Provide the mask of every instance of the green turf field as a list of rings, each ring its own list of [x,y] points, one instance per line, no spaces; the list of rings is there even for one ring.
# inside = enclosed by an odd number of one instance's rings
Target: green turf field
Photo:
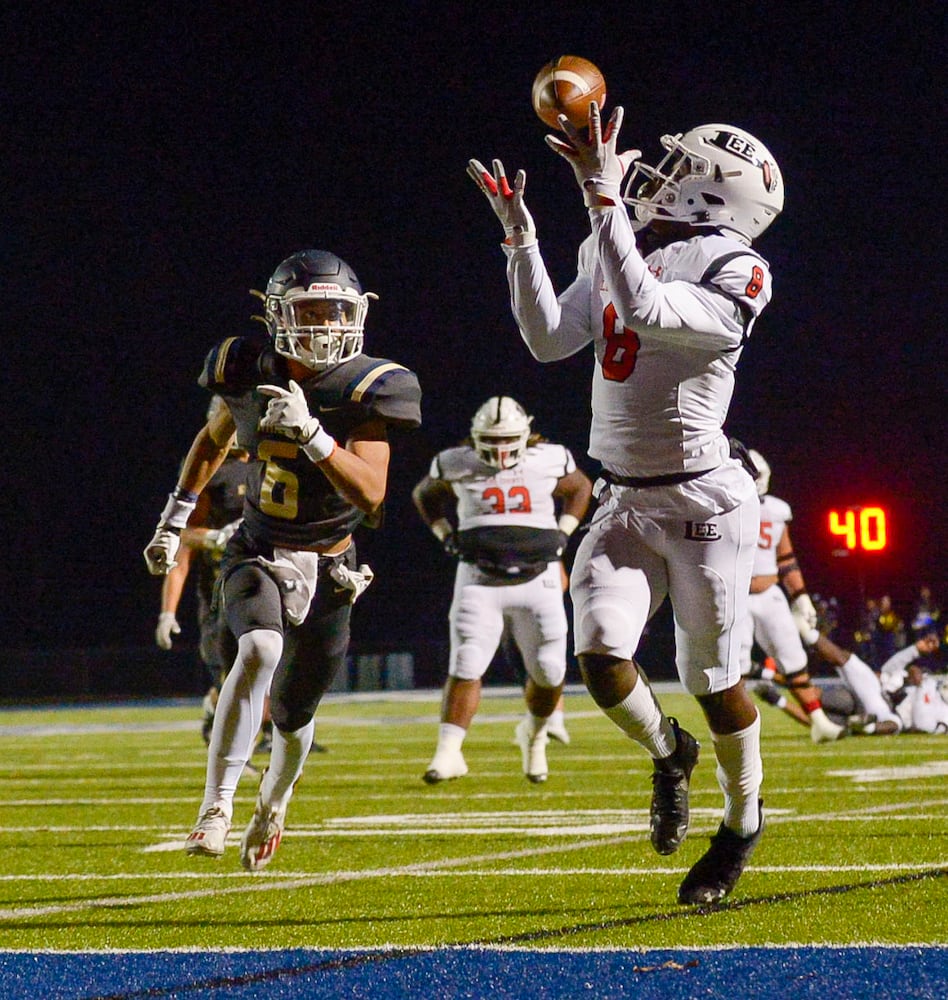
[[[200,804],[205,756],[198,730],[198,703],[0,711],[3,859],[0,865],[0,949],[63,949],[431,947],[479,943],[545,948],[655,948],[726,945],[947,943],[945,876],[948,871],[948,737],[938,736],[861,737],[817,747],[791,720],[763,705],[767,834],[729,904],[707,913],[676,904],[676,886],[719,822],[721,801],[708,739],[692,782],[692,832],[678,855],[660,859],[647,842],[650,763],[576,690],[566,697],[572,745],[549,744],[550,780],[543,786],[525,781],[511,736],[523,704],[517,697],[488,689],[465,746],[469,776],[430,788],[419,779],[435,747],[438,694],[326,700],[318,716],[317,737],[329,752],[311,755],[290,810],[285,838],[275,861],[261,874],[241,871],[236,843],[252,809],[257,777],[245,774],[236,802],[233,844],[221,861],[189,858],[179,849]],[[702,738],[707,736],[692,698],[675,693],[663,695],[664,707]]]

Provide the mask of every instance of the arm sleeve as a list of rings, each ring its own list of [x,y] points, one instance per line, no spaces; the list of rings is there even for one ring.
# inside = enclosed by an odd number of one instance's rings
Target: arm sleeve
[[[769,298],[769,274],[763,267],[763,261],[749,250],[735,257],[734,262],[715,273],[713,280],[703,282],[676,280],[661,282],[652,274],[637,248],[630,220],[623,205],[589,210],[597,250],[607,285],[620,322],[630,328],[645,325],[659,339],[673,344],[697,346],[696,334],[700,336],[700,344],[712,350],[727,350],[742,346],[752,321]],[[729,272],[738,268],[737,261],[746,257],[762,269],[761,282],[764,286],[755,296],[753,305],[735,293],[733,276]],[[743,289],[748,288],[748,279],[744,279]],[[743,267],[750,273],[750,263]]]
[[[503,247],[507,258],[507,272],[512,311],[524,341],[533,356],[542,363],[564,359],[576,353],[593,340],[589,316],[589,277],[581,273],[558,299],[536,243],[522,248]]]
[[[907,666],[921,655],[914,642],[896,653],[883,664],[880,670],[880,674],[895,674],[904,671]]]

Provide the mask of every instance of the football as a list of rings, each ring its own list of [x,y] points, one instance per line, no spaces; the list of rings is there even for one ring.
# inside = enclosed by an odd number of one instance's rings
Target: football
[[[558,115],[565,115],[573,126],[582,127],[588,122],[589,101],[595,100],[602,109],[606,99],[606,85],[603,75],[597,66],[582,57],[567,55],[554,58],[542,68],[535,78],[532,89],[532,104],[537,115],[548,127],[559,129]]]

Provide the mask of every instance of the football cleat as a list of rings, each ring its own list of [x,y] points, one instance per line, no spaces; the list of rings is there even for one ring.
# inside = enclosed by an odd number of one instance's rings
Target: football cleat
[[[533,783],[541,783],[546,781],[548,776],[548,768],[546,754],[546,746],[548,742],[548,734],[545,726],[531,737],[529,730],[530,722],[524,718],[518,725],[516,731],[516,741],[521,750],[523,771],[528,780]]]
[[[436,784],[440,782],[461,777],[468,773],[468,769],[460,749],[437,751],[424,775],[422,780],[428,784]]]
[[[547,724],[547,733],[550,738],[564,745],[569,745],[571,741],[571,737],[561,717],[555,720],[551,717]]]
[[[253,816],[241,839],[240,848],[241,865],[248,871],[260,871],[268,865],[280,844],[284,828],[286,809],[277,810],[263,804],[258,792]]]
[[[650,836],[653,847],[661,855],[669,855],[678,850],[686,835],[689,822],[689,783],[691,774],[698,760],[700,744],[691,734],[681,728],[675,718],[669,718],[676,737],[676,750],[667,757],[653,760],[653,791],[650,808]]]
[[[231,823],[223,809],[218,806],[213,806],[201,814],[197,823],[187,838],[185,844],[185,849],[188,854],[195,855],[201,855],[218,858],[223,855]]]
[[[870,713],[861,713],[848,716],[846,726],[847,733],[851,735],[861,735],[872,732],[874,725],[877,721],[877,716]]]
[[[754,690],[758,697],[766,703],[776,707],[780,706],[781,699],[785,697],[778,687],[774,684],[770,682],[764,682],[757,685]]]
[[[846,728],[832,722],[826,715],[821,707],[810,713],[810,733],[812,741],[817,744],[836,741],[846,735]]]
[[[743,838],[722,824],[711,840],[711,846],[689,871],[678,890],[678,901],[683,904],[698,905],[715,903],[724,899],[733,889],[749,861],[764,831],[763,801],[759,805],[759,825],[756,833]]]

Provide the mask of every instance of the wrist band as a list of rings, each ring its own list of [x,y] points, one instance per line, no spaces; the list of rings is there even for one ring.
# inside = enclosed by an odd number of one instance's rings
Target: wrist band
[[[557,525],[559,530],[568,536],[574,532],[579,525],[579,519],[569,513],[564,513],[559,517]]]
[[[182,490],[186,495],[195,499],[188,499],[177,497],[178,490],[175,490],[168,498],[159,520],[159,527],[166,528],[179,531],[187,526],[188,520],[196,505],[197,496]]]
[[[446,537],[452,533],[453,529],[450,523],[446,518],[442,517],[435,520],[430,526],[432,532],[440,542],[444,541]]]
[[[337,441],[320,426],[309,440],[301,446],[304,453],[312,462],[317,463],[324,461],[332,456],[338,446]]]

